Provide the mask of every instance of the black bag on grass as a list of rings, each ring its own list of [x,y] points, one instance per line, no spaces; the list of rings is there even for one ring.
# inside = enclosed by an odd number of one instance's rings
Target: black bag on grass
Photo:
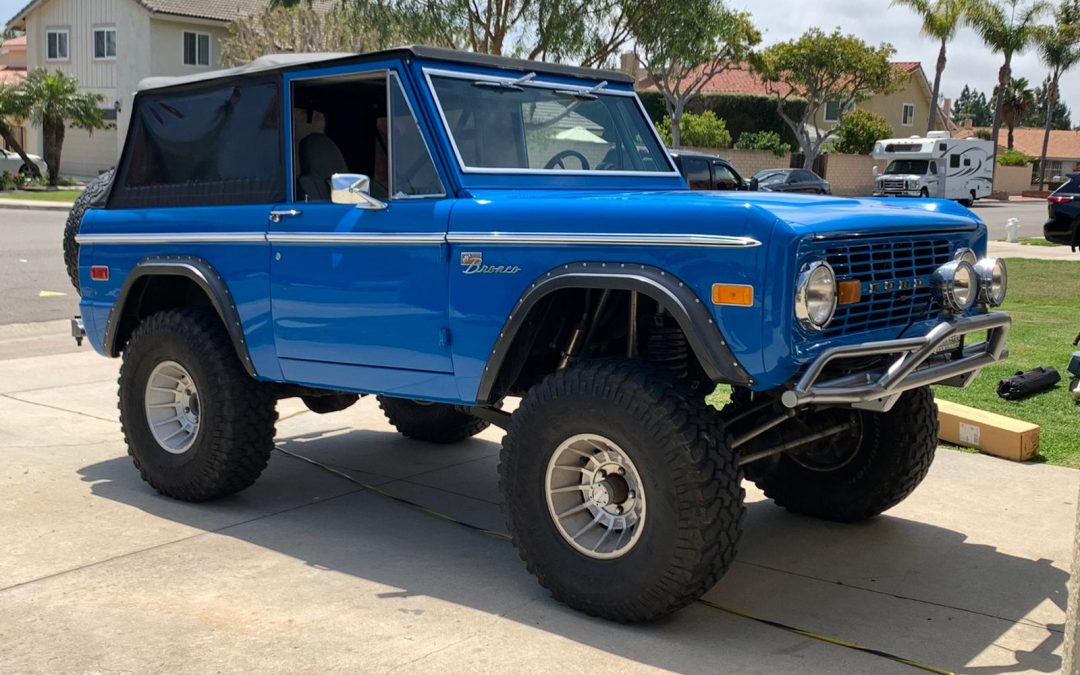
[[[1019,372],[1015,375],[1000,381],[997,390],[999,397],[1006,400],[1018,400],[1053,387],[1062,379],[1054,367],[1047,366],[1034,369],[1027,372]]]

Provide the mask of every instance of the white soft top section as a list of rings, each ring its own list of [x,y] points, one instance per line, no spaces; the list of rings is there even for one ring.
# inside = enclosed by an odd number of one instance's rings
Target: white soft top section
[[[299,54],[288,53],[263,56],[247,64],[233,68],[213,71],[184,76],[164,77],[151,77],[143,79],[138,86],[138,91],[160,88],[249,74],[301,65],[341,59],[354,56],[354,53],[305,53]]]

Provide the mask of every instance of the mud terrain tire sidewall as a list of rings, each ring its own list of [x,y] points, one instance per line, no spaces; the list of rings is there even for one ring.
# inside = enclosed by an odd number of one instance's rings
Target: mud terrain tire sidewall
[[[490,424],[479,418],[458,410],[453,406],[444,404],[420,402],[383,396],[378,396],[378,403],[392,426],[405,436],[413,439],[436,444],[451,444],[463,441],[485,430]]]
[[[96,208],[95,203],[100,201],[108,191],[115,174],[115,169],[110,169],[90,182],[85,189],[75,200],[67,218],[63,235],[63,246],[64,260],[68,275],[76,290],[80,290],[79,273],[79,245],[75,240],[80,230],[83,217],[89,209]]]

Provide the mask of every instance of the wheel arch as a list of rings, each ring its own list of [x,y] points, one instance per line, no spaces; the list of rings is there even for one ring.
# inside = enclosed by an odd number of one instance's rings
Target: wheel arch
[[[178,256],[155,256],[142,259],[129,273],[110,312],[104,336],[104,349],[106,354],[113,357],[119,356],[132,332],[141,320],[153,312],[184,306],[207,306],[214,309],[226,330],[238,357],[247,373],[254,378],[257,374],[250,355],[237,308],[227,285],[215,268],[203,258]]]
[[[686,336],[691,350],[712,382],[745,385],[753,384],[753,379],[735,357],[721,328],[713,318],[707,306],[685,282],[661,269],[638,263],[578,262],[560,266],[539,277],[524,291],[501,329],[485,366],[476,397],[480,403],[487,403],[497,396],[497,386],[504,371],[510,364],[510,356],[521,331],[543,300],[560,291],[576,289],[635,291],[652,299],[673,317]]]

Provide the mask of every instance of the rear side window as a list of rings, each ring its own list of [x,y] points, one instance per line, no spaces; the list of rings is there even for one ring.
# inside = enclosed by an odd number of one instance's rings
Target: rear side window
[[[1071,177],[1069,181],[1058,190],[1058,193],[1067,194],[1080,194],[1080,175],[1076,175]]]
[[[705,160],[696,158],[683,158],[686,175],[686,179],[691,189],[702,190],[707,190],[711,189],[711,178],[708,164]]]
[[[117,181],[112,191],[109,207],[120,208],[256,204],[277,202],[286,199],[281,144],[280,90],[276,81],[234,81],[209,87],[139,95],[133,112],[132,125]]]

